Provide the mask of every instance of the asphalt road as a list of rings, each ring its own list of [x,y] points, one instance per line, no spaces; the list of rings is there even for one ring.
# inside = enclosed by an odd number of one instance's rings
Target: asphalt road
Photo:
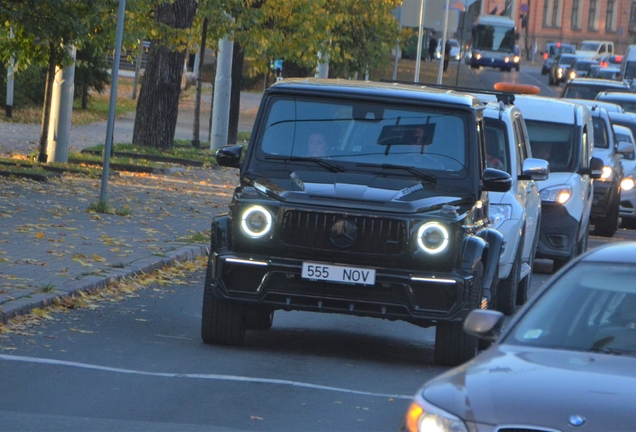
[[[199,337],[203,283],[203,271],[199,270],[169,285],[153,284],[116,302],[101,302],[90,307],[52,314],[43,325],[25,328],[21,333],[0,336],[0,378],[3,390],[0,395],[0,431],[83,431],[87,430],[174,431],[379,431],[396,430],[412,396],[423,382],[447,370],[433,364],[434,329],[424,329],[405,323],[335,315],[277,311],[272,329],[268,331],[248,331],[245,347],[206,346]],[[527,83],[533,79],[532,71],[524,69],[520,72],[476,71],[482,80],[517,79]],[[538,259],[531,288],[531,296],[551,275],[551,261]],[[636,240],[636,231],[620,229],[612,239],[590,237],[590,249],[611,240]]]

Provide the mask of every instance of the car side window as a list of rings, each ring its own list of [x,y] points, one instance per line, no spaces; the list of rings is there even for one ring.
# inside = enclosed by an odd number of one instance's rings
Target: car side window
[[[514,120],[514,130],[516,147],[517,159],[516,169],[518,174],[521,174],[522,170],[523,162],[528,156],[527,148],[527,144],[525,135],[524,130],[521,124],[521,118],[517,116]]]

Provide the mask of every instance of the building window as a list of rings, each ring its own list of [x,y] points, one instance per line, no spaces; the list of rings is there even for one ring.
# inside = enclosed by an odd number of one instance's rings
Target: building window
[[[615,0],[608,0],[607,3],[605,27],[606,32],[613,32],[616,30],[615,15],[614,11],[615,7]]]
[[[560,0],[554,0],[554,2],[552,8],[552,23],[551,23],[553,27],[560,27]]]
[[[544,2],[543,15],[543,25],[544,27],[548,27],[549,26],[548,19],[549,4],[550,2],[549,0],[545,0]]]
[[[630,13],[629,24],[632,25],[636,25],[636,2],[632,2],[630,6]]]
[[[588,30],[598,30],[597,7],[597,1],[599,0],[590,0],[588,19]]]
[[[580,0],[573,0],[572,6],[571,21],[571,29],[573,29],[577,30],[581,28],[580,23],[580,15],[579,17],[580,10],[579,6]]]

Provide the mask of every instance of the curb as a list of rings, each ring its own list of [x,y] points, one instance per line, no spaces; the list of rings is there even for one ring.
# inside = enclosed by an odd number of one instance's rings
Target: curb
[[[9,320],[17,316],[27,314],[35,308],[43,308],[52,304],[56,299],[68,297],[80,291],[101,290],[113,283],[126,278],[133,277],[142,273],[148,273],[166,266],[172,265],[176,262],[191,261],[200,256],[205,256],[209,253],[207,245],[196,245],[192,246],[185,246],[166,253],[166,257],[159,257],[153,256],[141,259],[135,263],[135,267],[128,270],[123,269],[119,270],[115,269],[105,276],[89,276],[80,280],[71,281],[61,289],[56,290],[56,293],[43,293],[33,295],[13,301],[8,309],[3,309],[0,305],[0,320],[1,324],[7,324]]]

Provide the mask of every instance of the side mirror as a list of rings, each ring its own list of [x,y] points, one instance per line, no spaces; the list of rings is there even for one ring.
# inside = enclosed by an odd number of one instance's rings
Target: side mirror
[[[623,155],[631,153],[633,150],[633,146],[630,142],[626,141],[619,141],[617,147],[617,152]]]
[[[469,334],[490,342],[495,342],[499,336],[505,320],[504,314],[498,311],[475,309],[468,314],[463,323],[463,330]]]
[[[484,190],[494,192],[505,192],[509,191],[512,186],[512,180],[511,176],[507,172],[492,168],[486,168],[483,173],[483,182]]]
[[[219,166],[229,167],[236,168],[240,168],[240,164],[242,153],[243,147],[240,145],[233,145],[229,146],[225,146],[218,149],[215,155],[216,156],[216,160]]]
[[[602,159],[594,157],[592,157],[590,163],[589,167],[586,167],[580,170],[580,174],[585,175],[589,175],[593,179],[597,179],[601,177],[603,172],[604,163]]]
[[[549,162],[545,160],[541,159],[533,158],[528,158],[524,160],[522,167],[522,174],[519,179],[525,180],[529,180],[542,181],[547,179],[549,175]]]

